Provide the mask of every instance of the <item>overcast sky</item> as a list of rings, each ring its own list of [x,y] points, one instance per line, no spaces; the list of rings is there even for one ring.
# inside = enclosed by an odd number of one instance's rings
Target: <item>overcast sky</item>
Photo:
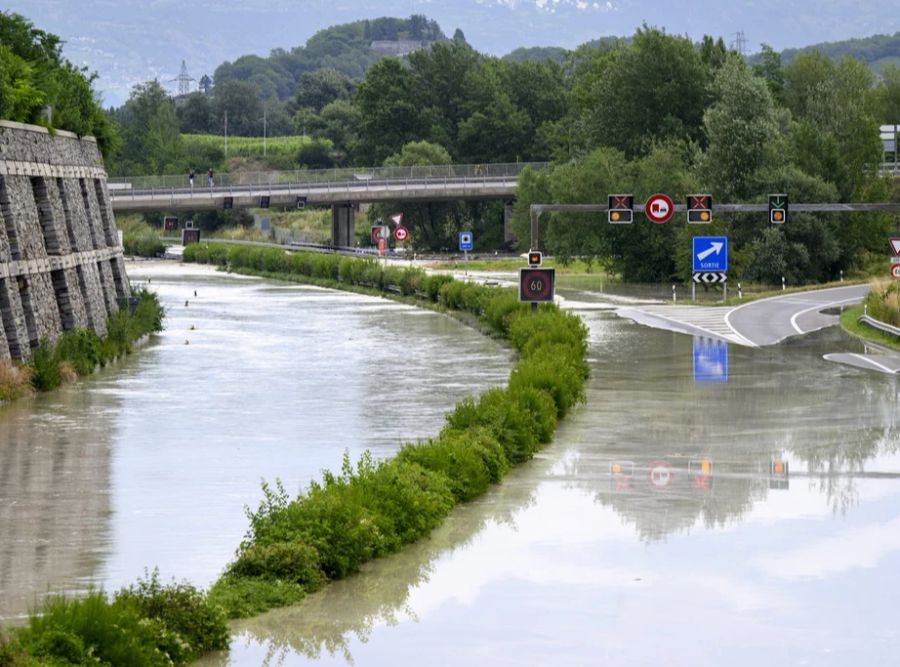
[[[123,103],[132,84],[155,78],[165,83],[176,76],[184,59],[192,76],[211,75],[218,64],[250,52],[265,56],[274,48],[300,46],[319,29],[364,18],[421,14],[437,21],[448,36],[460,27],[475,49],[500,56],[520,46],[560,46],[569,48],[606,35],[628,36],[643,22],[698,39],[705,33],[722,37],[731,44],[742,31],[748,52],[756,52],[763,41],[778,49],[900,31],[900,14],[896,0],[691,0],[684,2],[663,0],[144,0],[6,0],[6,9],[27,16],[37,27],[57,34],[66,41],[65,54],[70,60],[99,73],[97,88],[102,91],[106,105]]]

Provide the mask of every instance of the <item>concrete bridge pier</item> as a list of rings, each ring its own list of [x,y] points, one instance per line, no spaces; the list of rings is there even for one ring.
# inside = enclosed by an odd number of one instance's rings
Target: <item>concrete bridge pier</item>
[[[348,247],[355,245],[355,205],[348,203],[332,205],[332,245]]]

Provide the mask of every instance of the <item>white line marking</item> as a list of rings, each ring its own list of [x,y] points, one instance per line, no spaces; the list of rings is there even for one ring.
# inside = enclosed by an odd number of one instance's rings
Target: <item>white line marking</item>
[[[860,298],[853,298],[851,299],[845,299],[838,301],[821,304],[799,311],[792,316],[790,322],[793,328],[800,334],[809,333],[824,327],[819,327],[816,329],[812,329],[805,331],[798,326],[797,322],[797,318],[809,312],[817,312],[832,307],[847,303],[852,303],[860,300]]]
[[[899,372],[873,360],[865,355],[854,353],[849,353],[849,356],[856,358],[864,362],[872,365],[888,374],[895,374]]]

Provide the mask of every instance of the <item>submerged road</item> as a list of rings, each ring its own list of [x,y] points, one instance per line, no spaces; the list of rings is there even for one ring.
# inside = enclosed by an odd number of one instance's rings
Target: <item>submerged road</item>
[[[866,284],[795,293],[757,300],[736,307],[706,306],[650,305],[617,309],[617,314],[647,326],[720,339],[743,346],[758,347],[776,344],[792,336],[806,334],[836,324],[839,316],[821,312],[830,309],[854,304],[862,300],[870,287]]]
[[[736,307],[702,306],[651,305],[621,308],[616,311],[618,315],[651,327],[682,332],[691,335],[715,338],[740,345],[754,347],[774,345],[790,337],[810,333],[839,323],[839,314],[823,312],[862,301],[869,288],[868,284],[841,287],[789,294],[757,300]],[[888,374],[900,374],[900,355],[875,345],[873,350],[866,349],[866,354],[848,353],[831,353],[824,355],[825,360]]]

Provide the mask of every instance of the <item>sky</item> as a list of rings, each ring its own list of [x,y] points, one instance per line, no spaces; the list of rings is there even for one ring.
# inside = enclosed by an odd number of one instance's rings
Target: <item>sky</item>
[[[698,39],[707,33],[731,43],[743,32],[748,53],[757,52],[762,42],[780,50],[814,43],[900,32],[900,15],[895,0],[685,0],[460,0],[142,0],[7,0],[5,9],[25,15],[38,28],[57,34],[65,41],[64,54],[74,63],[99,74],[96,84],[106,106],[122,104],[134,84],[157,78],[174,92],[182,59],[193,77],[211,74],[220,63],[250,53],[266,56],[274,48],[290,48],[301,45],[317,31],[332,25],[381,16],[407,17],[414,13],[436,20],[449,37],[459,27],[476,50],[493,55],[503,55],[521,46],[558,46],[570,48],[605,35],[628,36],[644,23]]]

